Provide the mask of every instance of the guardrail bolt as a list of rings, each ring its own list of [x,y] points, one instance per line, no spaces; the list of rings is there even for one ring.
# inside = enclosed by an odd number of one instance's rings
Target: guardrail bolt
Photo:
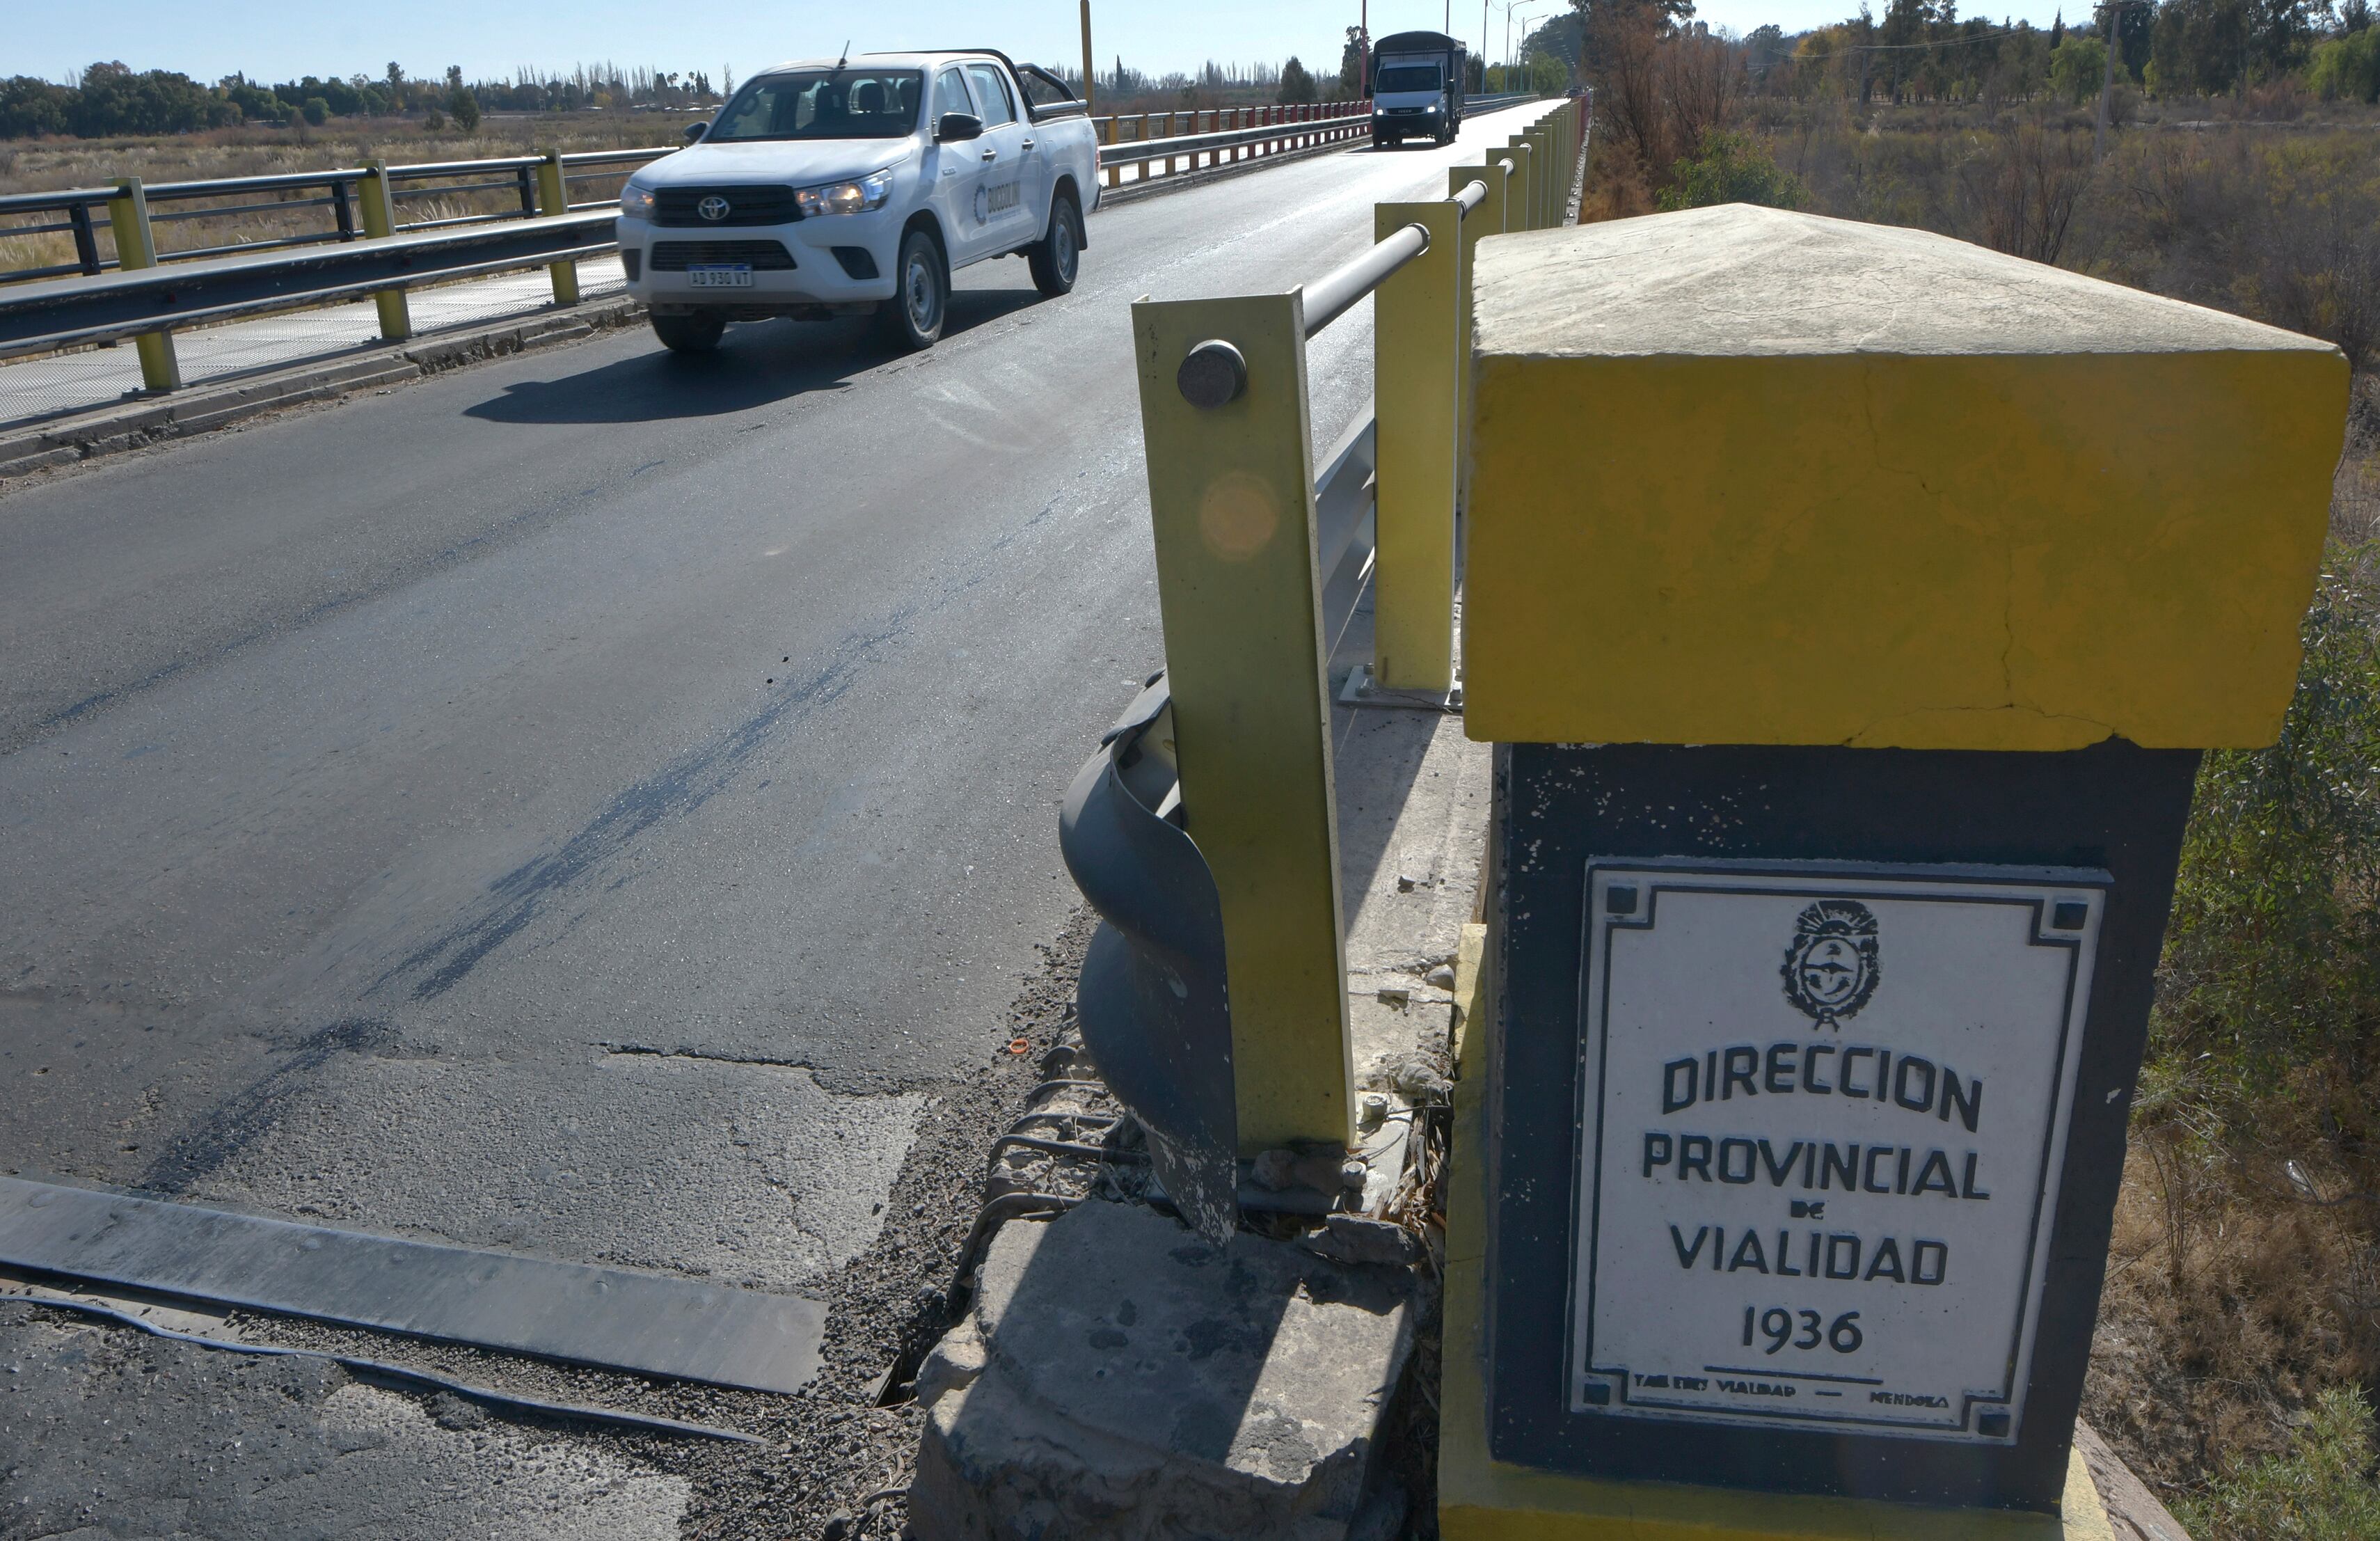
[[[1247,367],[1242,352],[1229,342],[1211,338],[1194,346],[1184,358],[1177,374],[1177,385],[1184,398],[1197,408],[1211,410],[1225,406],[1244,394],[1247,384]]]

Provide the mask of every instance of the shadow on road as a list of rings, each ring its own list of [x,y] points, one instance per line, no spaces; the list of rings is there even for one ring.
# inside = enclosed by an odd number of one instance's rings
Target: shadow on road
[[[505,385],[502,394],[466,409],[465,415],[484,421],[511,424],[574,424],[650,421],[735,414],[814,391],[840,388],[895,356],[866,318],[846,318],[824,322],[777,321],[733,324],[716,353],[707,356],[674,356],[653,339],[649,352],[554,379],[521,381]],[[950,297],[944,340],[1036,303],[1040,297],[1029,287],[955,292]]]

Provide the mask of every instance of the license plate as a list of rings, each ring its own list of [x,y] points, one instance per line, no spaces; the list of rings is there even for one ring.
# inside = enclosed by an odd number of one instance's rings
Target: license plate
[[[753,285],[752,269],[747,265],[691,265],[687,271],[691,285],[697,287],[748,287]]]

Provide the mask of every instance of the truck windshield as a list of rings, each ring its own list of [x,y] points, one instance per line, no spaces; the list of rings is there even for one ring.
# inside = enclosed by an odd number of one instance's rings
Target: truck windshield
[[[758,78],[747,82],[718,116],[703,142],[905,138],[915,129],[923,86],[917,70],[848,69],[792,71]]]
[[[1438,91],[1440,86],[1439,68],[1435,65],[1408,65],[1389,67],[1381,68],[1375,85],[1376,91],[1384,93]]]

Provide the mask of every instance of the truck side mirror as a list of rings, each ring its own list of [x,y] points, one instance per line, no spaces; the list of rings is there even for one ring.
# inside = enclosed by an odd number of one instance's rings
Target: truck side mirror
[[[983,129],[982,120],[975,115],[958,112],[950,112],[943,115],[937,125],[936,142],[956,142],[974,140],[981,136]]]
[[[704,120],[697,120],[686,125],[683,131],[683,137],[688,145],[698,142],[706,137],[710,124]]]

